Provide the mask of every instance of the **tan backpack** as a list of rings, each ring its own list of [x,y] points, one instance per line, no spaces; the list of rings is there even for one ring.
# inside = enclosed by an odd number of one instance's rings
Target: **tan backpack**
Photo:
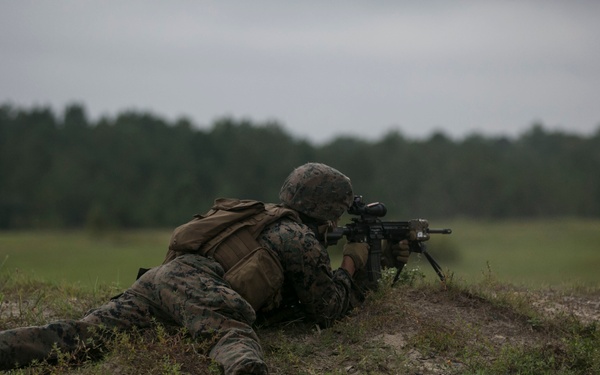
[[[167,254],[163,264],[167,263],[184,253],[196,253],[213,258],[221,264],[225,271],[224,277],[237,292],[252,305],[255,310],[268,310],[276,306],[280,297],[278,293],[284,281],[283,269],[276,254],[260,245],[256,239],[260,233],[266,226],[283,217],[287,217],[297,222],[301,221],[296,211],[274,204],[266,204],[261,201],[219,198],[205,215],[195,215],[194,219],[176,228],[172,234]]]

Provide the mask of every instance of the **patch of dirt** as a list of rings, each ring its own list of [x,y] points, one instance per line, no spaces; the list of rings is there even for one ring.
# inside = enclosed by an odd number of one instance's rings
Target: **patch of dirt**
[[[0,304],[0,320],[8,326],[2,327],[2,329],[7,329],[19,327],[25,325],[30,325],[27,323],[31,320],[37,321],[48,321],[59,318],[54,312],[47,308],[32,300],[23,300],[21,301],[2,301]]]
[[[585,295],[565,294],[555,291],[545,291],[547,292],[535,294],[536,299],[533,302],[534,307],[551,316],[572,315],[584,323],[587,324],[600,321],[600,293],[590,294]]]

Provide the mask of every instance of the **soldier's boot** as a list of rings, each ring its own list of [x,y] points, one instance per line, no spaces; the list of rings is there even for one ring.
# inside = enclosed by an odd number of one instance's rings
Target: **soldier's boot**
[[[236,375],[247,374],[264,375],[268,374],[267,366],[263,359],[263,354],[257,336],[251,329],[247,331],[236,329],[227,332],[221,337],[210,353],[211,358],[220,363],[223,367],[225,375]]]

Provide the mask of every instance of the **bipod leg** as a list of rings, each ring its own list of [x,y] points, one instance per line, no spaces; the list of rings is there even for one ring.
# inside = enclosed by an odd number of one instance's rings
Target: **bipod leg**
[[[446,278],[442,270],[442,269],[432,256],[428,253],[424,245],[422,248],[422,252],[425,256],[431,265],[434,270],[437,274],[442,282],[446,282]]]
[[[417,247],[413,248],[412,252],[420,253],[424,254],[426,258],[429,262],[441,281],[441,282],[445,283],[446,277],[441,267],[435,260],[428,252],[424,243],[416,243]],[[403,263],[400,267],[397,268],[397,271],[393,280],[392,287],[399,279],[400,274],[406,264]]]
[[[392,286],[394,286],[397,281],[399,280],[400,274],[402,270],[406,264],[404,263],[402,263],[401,266],[397,267],[397,271],[392,282]]]

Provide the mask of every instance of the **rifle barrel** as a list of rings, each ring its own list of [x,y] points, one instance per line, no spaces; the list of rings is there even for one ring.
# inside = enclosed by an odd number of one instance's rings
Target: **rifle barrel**
[[[433,234],[450,234],[452,233],[452,229],[448,228],[440,229],[434,229],[430,228],[429,230],[428,228],[428,233]]]

